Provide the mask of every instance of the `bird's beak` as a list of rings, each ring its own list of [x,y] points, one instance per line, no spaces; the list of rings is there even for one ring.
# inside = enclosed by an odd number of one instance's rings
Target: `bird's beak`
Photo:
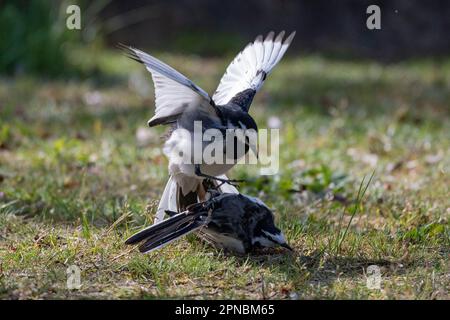
[[[256,145],[251,143],[250,142],[249,147],[255,155],[257,159],[258,160],[259,160],[258,149]]]
[[[286,243],[281,244],[279,245],[291,251],[293,251],[293,249]]]

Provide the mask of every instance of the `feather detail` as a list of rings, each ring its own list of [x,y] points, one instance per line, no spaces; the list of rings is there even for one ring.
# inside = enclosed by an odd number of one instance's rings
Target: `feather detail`
[[[128,57],[145,65],[148,71],[151,73],[155,88],[155,114],[148,122],[148,126],[154,126],[160,124],[167,124],[172,123],[188,108],[192,106],[201,108],[215,116],[215,107],[211,105],[212,99],[205,91],[185,76],[171,67],[154,57],[140,50],[130,47],[124,45],[120,45]]]
[[[212,98],[216,105],[223,105],[229,103],[231,99],[241,92],[250,89],[257,91],[261,88],[267,76],[281,59],[290,45],[295,35],[295,32],[291,33],[283,42],[284,31],[280,32],[274,40],[274,31],[271,31],[264,40],[260,34],[253,42],[248,44],[235,58],[228,67],[220,82],[218,87]]]

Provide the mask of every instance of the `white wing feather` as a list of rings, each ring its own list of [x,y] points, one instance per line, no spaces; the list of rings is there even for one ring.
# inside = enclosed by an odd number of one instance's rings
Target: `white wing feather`
[[[165,215],[165,211],[168,210],[178,212],[177,199],[177,183],[171,175],[166,185],[162,195],[155,215],[154,224],[156,224],[164,220]]]
[[[239,192],[236,187],[230,184],[226,183],[224,183],[219,187],[219,191],[222,193],[230,193],[239,194]],[[226,180],[228,179],[226,175],[222,175],[217,177]]]
[[[283,42],[285,32],[283,31],[274,39],[274,32],[270,32],[264,40],[262,36],[258,36],[253,43],[249,43],[235,58],[228,67],[220,82],[219,86],[213,96],[213,99],[216,105],[222,105],[227,103],[237,94],[247,89],[251,89],[258,91],[261,87],[266,77],[281,59],[291,43],[295,35],[295,32],[291,33]]]
[[[185,109],[191,106],[196,106],[208,109],[208,112],[214,112],[214,110],[210,105],[211,98],[208,94],[189,79],[171,67],[152,56],[134,48],[126,47],[127,52],[130,54],[131,58],[143,63],[152,76],[155,88],[155,115],[149,121],[149,125],[154,125],[164,123],[166,119],[180,115]]]

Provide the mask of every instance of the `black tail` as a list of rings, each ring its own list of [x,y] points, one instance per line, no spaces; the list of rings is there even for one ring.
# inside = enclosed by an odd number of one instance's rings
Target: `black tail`
[[[176,240],[181,237],[190,233],[198,229],[205,224],[200,221],[195,221],[188,224],[178,229],[173,232],[162,234],[161,236],[155,237],[150,238],[143,243],[143,244],[139,246],[139,251],[143,253],[150,252],[154,250],[158,249]]]
[[[178,207],[179,211],[185,211],[189,205],[194,204],[198,202],[197,195],[197,193],[193,191],[189,192],[187,195],[183,195],[181,188],[180,186],[177,193],[178,199]]]
[[[201,215],[206,214],[206,210],[201,210],[200,206],[195,207],[200,210],[191,210],[176,214],[171,213],[171,217],[157,224],[144,229],[127,239],[125,243],[130,245],[138,243],[145,240],[145,242],[138,248],[142,252],[148,252],[160,248],[177,239],[203,226],[206,221],[199,218]]]

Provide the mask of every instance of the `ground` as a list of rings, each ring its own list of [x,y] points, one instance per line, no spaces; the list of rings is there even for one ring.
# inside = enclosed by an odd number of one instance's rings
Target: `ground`
[[[217,251],[192,235],[154,253],[142,255],[133,247],[126,247],[123,240],[150,222],[167,178],[167,161],[161,150],[164,128],[147,128],[146,123],[153,113],[154,104],[151,79],[141,66],[115,52],[92,51],[88,59],[81,54],[74,57],[92,76],[85,80],[49,80],[28,76],[0,79],[0,298],[15,299],[38,298],[166,298],[345,299],[450,299],[450,227],[450,138],[450,61],[417,60],[385,65],[369,61],[346,61],[316,56],[291,56],[283,60],[269,77],[250,109],[260,128],[266,127],[268,120],[280,126],[280,171],[275,176],[259,176],[255,168],[239,165],[229,174],[234,178],[246,178],[241,191],[261,198],[275,210],[277,224],[283,229],[294,252],[290,253],[283,250],[239,256]],[[188,75],[208,92],[213,91],[231,56],[222,59],[155,53],[161,58]],[[66,269],[74,264],[81,270],[81,289],[68,290]],[[369,289],[366,284],[369,265],[378,265],[381,273],[381,289]],[[364,196],[357,197],[360,185],[368,186]]]

